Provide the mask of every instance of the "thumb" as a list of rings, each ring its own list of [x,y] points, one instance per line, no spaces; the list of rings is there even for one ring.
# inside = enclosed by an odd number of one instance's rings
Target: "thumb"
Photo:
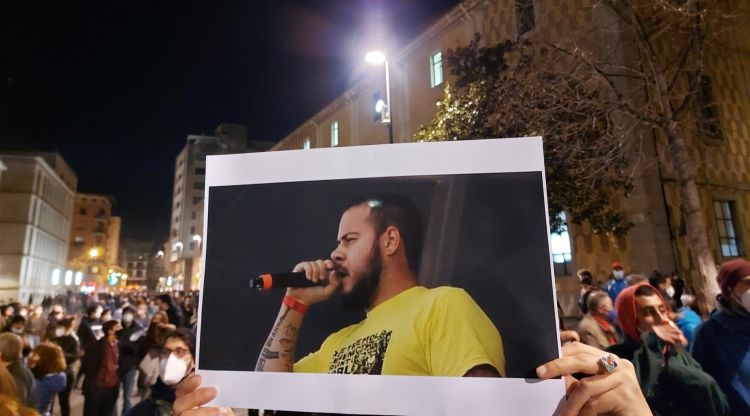
[[[328,281],[328,285],[324,287],[324,291],[327,296],[329,296],[333,294],[340,284],[340,280],[336,272],[335,271],[331,271],[330,273],[329,271]]]

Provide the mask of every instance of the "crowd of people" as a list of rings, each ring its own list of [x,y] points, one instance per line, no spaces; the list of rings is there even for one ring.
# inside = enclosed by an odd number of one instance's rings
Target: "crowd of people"
[[[607,281],[598,282],[589,270],[578,271],[581,288],[579,307],[583,316],[576,329],[563,328],[564,342],[577,341],[610,353],[633,364],[638,384],[652,412],[661,415],[750,415],[750,262],[740,259],[724,263],[718,270],[717,281],[721,291],[713,304],[701,289],[687,285],[684,280],[673,274],[662,274],[656,271],[647,277],[637,273],[626,274],[623,265],[617,261],[611,265],[612,271]]]
[[[750,415],[750,261],[735,260],[722,264],[716,278],[721,291],[713,304],[699,288],[686,285],[678,276],[653,273],[649,276],[624,273],[624,265],[614,262],[609,280],[600,282],[587,270],[578,271],[581,286],[580,307],[583,317],[575,329],[561,328],[562,357],[537,368],[539,378],[565,377],[569,395],[561,405],[563,414],[603,414],[710,415]],[[84,396],[84,415],[190,415],[211,400],[217,391],[200,385],[200,376],[193,375],[198,296],[194,293],[155,294],[135,293],[120,295],[71,295],[45,299],[41,305],[23,305],[12,302],[0,307],[0,414],[27,415],[51,415],[57,399],[61,416],[70,416],[70,393],[80,387]],[[604,370],[598,362],[606,352],[620,371]],[[114,409],[121,396],[122,409]]]
[[[24,305],[17,302],[10,302],[0,307],[0,415],[52,415],[57,397],[60,416],[71,416],[70,397],[73,389],[80,388],[84,397],[83,416],[150,415],[171,413],[175,385],[184,379],[193,370],[198,293],[179,292],[157,294],[132,292],[118,295],[98,294],[86,295],[72,294],[44,299],[40,305]],[[115,408],[120,396],[123,402],[120,409]]]

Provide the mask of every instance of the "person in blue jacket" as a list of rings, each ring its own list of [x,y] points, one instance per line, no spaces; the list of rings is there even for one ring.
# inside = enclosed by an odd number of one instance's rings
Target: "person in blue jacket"
[[[52,413],[52,408],[55,396],[65,388],[67,379],[65,373],[66,364],[64,354],[60,346],[56,344],[48,342],[44,342],[35,347],[29,357],[29,366],[34,377],[35,381],[29,397],[29,401],[38,411],[43,416],[50,416]]]
[[[750,262],[743,259],[737,259],[722,264],[716,278],[722,293],[717,298],[717,311],[713,313],[710,319],[698,328],[691,353],[707,373],[714,377],[726,395],[734,415],[750,415]]]

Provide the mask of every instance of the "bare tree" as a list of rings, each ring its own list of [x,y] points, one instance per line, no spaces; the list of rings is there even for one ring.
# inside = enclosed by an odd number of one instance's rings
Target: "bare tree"
[[[589,23],[565,39],[549,40],[539,33],[514,42],[509,41],[489,47],[480,47],[477,39],[467,46],[448,51],[446,58],[456,79],[454,86],[448,88],[435,118],[415,135],[415,140],[441,140],[544,135],[551,220],[554,226],[555,214],[563,210],[570,213],[574,222],[589,221],[596,231],[624,234],[631,225],[611,202],[617,194],[626,196],[632,188],[631,178],[640,162],[643,135],[655,133],[665,141],[670,163],[678,182],[688,246],[708,292],[716,295],[716,264],[708,242],[706,221],[696,184],[695,162],[688,151],[690,137],[720,134],[710,91],[710,80],[704,72],[706,50],[740,53],[723,43],[725,32],[743,24],[744,13],[730,1],[664,0],[598,0],[584,12]]]

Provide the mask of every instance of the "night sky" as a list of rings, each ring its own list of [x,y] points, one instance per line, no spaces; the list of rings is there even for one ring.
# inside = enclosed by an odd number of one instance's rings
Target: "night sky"
[[[123,237],[160,242],[168,233],[174,161],[188,134],[210,133],[221,122],[246,124],[250,139],[278,141],[361,78],[367,69],[361,57],[374,44],[405,45],[456,4],[456,0],[389,1],[361,0],[307,1],[161,1],[57,1],[1,0],[0,11],[0,149],[58,150],[78,175],[79,191],[109,194],[116,198],[115,214],[123,216]]]

